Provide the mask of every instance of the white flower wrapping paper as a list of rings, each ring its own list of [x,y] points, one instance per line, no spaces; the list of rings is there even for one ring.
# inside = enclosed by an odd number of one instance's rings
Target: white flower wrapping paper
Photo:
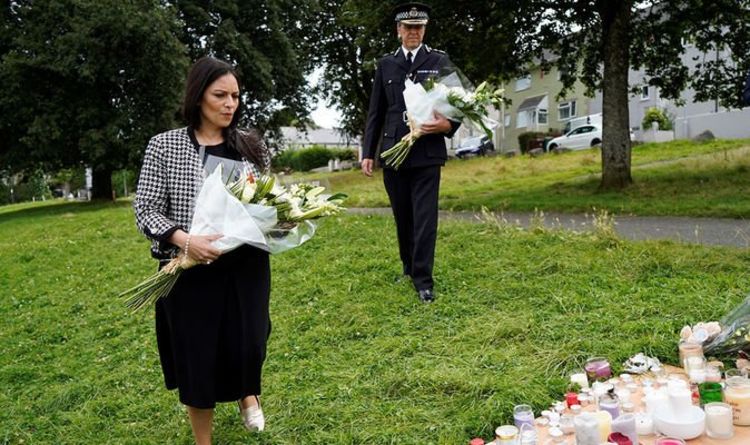
[[[212,245],[225,253],[237,248],[245,243],[273,254],[279,253],[301,245],[314,235],[317,226],[311,221],[304,221],[289,229],[277,229],[277,212],[274,207],[255,204],[243,204],[228,191],[222,179],[222,169],[220,165],[205,179],[195,203],[195,210],[191,225],[190,235],[199,235],[223,234],[223,237],[213,242]]]
[[[472,86],[464,86],[458,73],[453,72],[437,80],[432,89],[428,91],[420,84],[407,79],[405,83],[405,88],[403,94],[407,111],[411,120],[419,127],[426,122],[434,119],[434,113],[438,113],[453,121],[460,122],[464,117],[460,110],[451,105],[448,98],[449,94],[453,94],[467,102],[474,102],[474,94],[470,91]],[[489,118],[484,118],[483,121],[488,128],[497,128],[498,122]],[[480,126],[469,120],[469,124],[481,130]]]

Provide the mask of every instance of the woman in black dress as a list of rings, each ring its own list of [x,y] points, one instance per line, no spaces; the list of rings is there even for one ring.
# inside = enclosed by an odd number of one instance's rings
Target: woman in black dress
[[[207,56],[197,61],[189,72],[182,112],[189,126],[153,136],[146,150],[134,204],[138,228],[152,241],[151,254],[163,265],[176,255],[186,255],[203,264],[184,271],[168,297],[160,299],[156,305],[156,329],[158,348],[167,389],[178,389],[180,401],[186,406],[197,445],[211,444],[212,416],[216,402],[238,401],[245,426],[251,430],[263,430],[265,422],[259,399],[261,392],[261,372],[271,327],[269,315],[270,271],[268,253],[246,245],[223,255],[210,243],[222,234],[203,236],[189,234],[194,202],[202,183],[204,162],[209,154],[241,162],[256,175],[270,167],[270,154],[256,133],[237,129],[241,96],[237,76],[230,64]]]

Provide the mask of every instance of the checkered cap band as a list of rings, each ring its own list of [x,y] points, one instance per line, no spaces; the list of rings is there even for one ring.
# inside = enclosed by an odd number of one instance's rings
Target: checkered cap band
[[[405,21],[418,20],[425,21],[429,19],[427,11],[416,9],[418,8],[414,7],[407,11],[403,11],[396,14],[395,19],[396,22]]]

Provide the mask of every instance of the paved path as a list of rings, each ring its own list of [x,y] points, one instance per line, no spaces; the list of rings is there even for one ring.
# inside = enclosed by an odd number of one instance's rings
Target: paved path
[[[621,238],[632,240],[666,240],[707,245],[728,246],[750,248],[750,220],[719,218],[660,217],[616,216],[614,219],[615,229]],[[592,231],[594,219],[592,215],[550,213],[545,212],[543,220],[547,228],[561,228],[577,231]],[[528,213],[505,212],[497,215],[512,224],[528,227],[535,215]],[[479,222],[477,212],[462,212],[440,211],[441,220],[458,220]],[[381,214],[390,215],[392,211],[388,208],[350,208],[349,212],[355,214]]]

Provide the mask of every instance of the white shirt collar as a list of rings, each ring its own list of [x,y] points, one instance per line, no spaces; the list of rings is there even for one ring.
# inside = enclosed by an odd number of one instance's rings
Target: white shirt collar
[[[401,49],[402,49],[404,57],[407,58],[407,53],[410,52],[412,53],[412,61],[415,59],[417,54],[423,46],[421,43],[418,47],[412,50],[409,50],[402,45]]]

